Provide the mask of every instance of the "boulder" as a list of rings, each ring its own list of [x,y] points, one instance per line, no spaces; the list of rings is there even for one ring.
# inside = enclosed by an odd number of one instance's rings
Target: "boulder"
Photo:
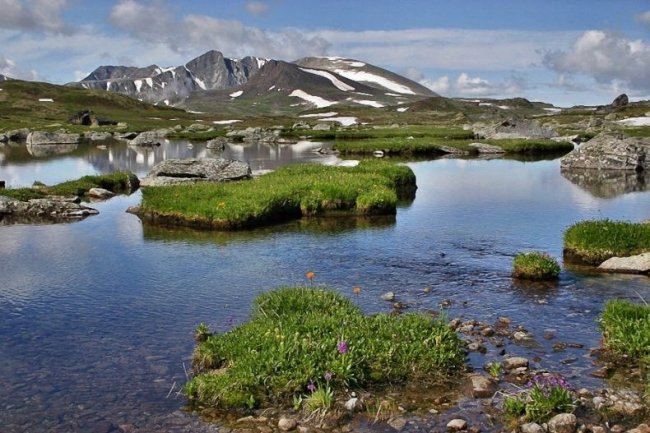
[[[107,132],[93,132],[89,134],[86,137],[92,141],[103,141],[111,139],[113,137],[111,133]]]
[[[646,160],[646,156],[650,150],[650,138],[634,138],[615,133],[602,133],[578,147],[562,158],[560,164],[562,170],[583,169],[616,170],[622,170],[641,171],[650,168],[650,161]]]
[[[627,257],[612,257],[599,265],[598,269],[602,271],[616,273],[633,273],[637,274],[648,273],[650,272],[650,252],[649,252]]]
[[[533,139],[548,139],[558,135],[556,131],[551,127],[542,125],[538,122],[534,120],[522,119],[512,119],[493,125],[475,125],[473,129],[476,136],[491,139],[508,139],[512,138]]]
[[[548,429],[549,433],[573,433],[576,431],[577,423],[577,419],[575,415],[567,413],[563,413],[555,416],[548,421]]]
[[[130,140],[128,144],[133,146],[152,147],[159,146],[164,139],[164,137],[170,132],[166,129],[161,129],[159,130],[146,131],[139,134],[134,138]]]
[[[191,183],[208,181],[215,182],[246,179],[251,177],[251,169],[249,165],[243,162],[218,158],[217,159],[207,158],[202,158],[198,159],[171,159],[163,161],[155,165],[145,178],[141,182],[140,186],[157,186],[184,183]]]
[[[627,95],[626,94],[622,94],[618,96],[617,96],[610,105],[612,108],[616,108],[623,107],[629,104],[629,99]]]
[[[115,196],[115,193],[112,192],[103,188],[91,188],[87,193],[88,196],[97,199],[103,200],[108,199]]]
[[[78,204],[78,197],[51,197],[40,199],[34,199],[27,201],[22,201],[3,196],[0,196],[0,221],[12,223],[39,222],[54,222],[74,220],[83,218],[90,215],[98,214],[97,210]]]
[[[542,426],[536,423],[526,423],[520,426],[521,433],[546,433],[546,432]]]
[[[31,131],[30,130],[26,128],[21,128],[23,129],[11,130],[6,132],[6,136],[8,137],[9,141],[25,141],[27,137]]]
[[[290,431],[296,429],[298,425],[298,423],[296,419],[287,417],[281,417],[278,422],[278,426],[280,430],[285,431]]]
[[[224,150],[226,146],[227,142],[227,139],[223,137],[218,137],[208,141],[206,144],[206,148],[209,149],[220,150]]]
[[[448,431],[454,431],[465,430],[467,427],[467,422],[462,419],[458,418],[456,419],[451,419],[446,426]]]
[[[502,363],[504,370],[508,371],[523,367],[528,367],[529,363],[529,359],[522,357],[512,357],[508,358],[505,358]]]
[[[234,130],[227,133],[226,136],[236,139],[239,139],[246,142],[266,142],[273,143],[277,142],[280,134],[280,130],[269,130],[264,128],[256,127],[249,127],[242,130]]]
[[[499,146],[489,144],[476,142],[477,143],[471,143],[467,146],[477,149],[480,154],[502,154],[506,152]]]
[[[9,137],[5,134],[3,133],[1,134],[0,135],[0,143],[5,143],[9,141]]]
[[[35,131],[28,134],[26,138],[27,146],[46,145],[71,144],[75,145],[79,143],[81,138],[80,134],[74,134],[55,132]]]
[[[215,129],[208,125],[200,123],[195,123],[186,128],[188,131],[193,132],[203,132],[212,130]]]
[[[470,378],[472,386],[472,396],[475,398],[483,398],[492,397],[496,391],[494,382],[487,377],[481,374],[472,374]]]

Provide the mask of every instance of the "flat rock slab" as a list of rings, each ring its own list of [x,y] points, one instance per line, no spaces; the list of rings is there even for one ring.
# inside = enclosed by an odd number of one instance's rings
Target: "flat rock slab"
[[[154,186],[161,186],[185,183],[208,182],[219,182],[246,179],[251,177],[251,168],[247,163],[232,160],[207,158],[202,158],[198,159],[170,159],[157,164],[140,183],[141,187]]]
[[[561,170],[582,169],[621,170],[642,171],[650,168],[650,159],[646,158],[650,150],[650,140],[646,138],[640,138],[626,137],[622,134],[602,133],[572,151],[561,159]]]
[[[638,255],[626,257],[613,257],[607,260],[598,266],[598,269],[606,272],[619,273],[650,273],[650,252]]]
[[[6,221],[12,223],[16,223],[61,222],[80,219],[100,213],[96,210],[82,205],[75,202],[78,198],[54,197],[24,201],[17,200],[4,196],[0,196],[0,221]]]
[[[27,145],[42,145],[65,144],[78,144],[81,138],[80,134],[74,134],[40,131],[29,132],[26,138]]]
[[[494,145],[483,143],[475,142],[477,143],[472,143],[467,145],[474,148],[481,154],[500,154],[507,153],[501,147]]]

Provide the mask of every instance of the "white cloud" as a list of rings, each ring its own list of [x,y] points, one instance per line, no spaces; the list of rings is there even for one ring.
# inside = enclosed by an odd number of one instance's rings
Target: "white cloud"
[[[33,70],[29,71],[24,70],[18,67],[15,61],[7,58],[0,54],[0,74],[11,78],[27,80],[38,80],[39,78],[37,72]]]
[[[527,87],[525,79],[521,76],[513,75],[507,78],[503,82],[497,83],[491,82],[480,77],[471,77],[466,73],[461,73],[455,82],[454,89],[460,96],[467,96],[486,97],[484,96],[498,97],[521,96],[521,92]]]
[[[650,44],[643,40],[631,40],[614,33],[594,30],[585,32],[579,37],[568,51],[552,51],[547,53],[544,58],[544,64],[561,75],[585,75],[591,77],[598,83],[607,85],[617,90],[626,89],[633,93],[647,93],[650,89]]]
[[[26,1],[12,0],[0,0],[0,29],[6,29],[26,31],[37,31],[49,33],[65,33],[69,34],[74,32],[74,28],[68,24],[64,22],[61,16],[62,11],[67,7],[67,0],[30,0]]]
[[[261,1],[248,1],[245,6],[247,11],[252,15],[257,16],[266,14],[268,12],[269,8],[267,4]]]
[[[197,50],[201,52],[213,49],[221,50],[226,56],[241,57],[250,55],[283,59],[290,59],[310,55],[321,55],[326,53],[329,44],[323,38],[316,36],[306,36],[304,32],[297,29],[284,29],[277,31],[269,31],[244,25],[241,21],[219,19],[204,15],[186,15],[178,19],[164,12],[166,3],[162,0],[150,1],[122,0],[111,10],[110,19],[113,25],[133,36],[151,43],[155,42],[167,46],[175,51],[197,54]],[[173,33],[164,29],[174,29]]]
[[[450,81],[448,76],[442,76],[436,79],[434,79],[427,77],[418,69],[413,67],[409,67],[403,72],[405,77],[417,82],[422,85],[430,89],[439,94],[444,94],[448,92],[450,88]]]
[[[641,23],[647,26],[650,26],[650,11],[645,11],[647,12],[641,13],[636,15],[636,20]]]

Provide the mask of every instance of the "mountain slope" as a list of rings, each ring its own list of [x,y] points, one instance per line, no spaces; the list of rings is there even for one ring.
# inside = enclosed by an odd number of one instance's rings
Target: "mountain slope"
[[[382,68],[356,60],[337,57],[306,57],[293,62],[302,67],[320,69],[330,71],[347,78],[390,93],[405,95],[438,96],[435,92],[416,82]]]
[[[163,68],[153,65],[143,68],[116,66],[101,66],[79,82],[68,84],[71,86],[110,91],[127,95],[145,101],[153,103],[165,102],[169,106],[184,99],[192,92],[204,90],[213,90],[229,88],[244,83],[259,70],[266,60],[252,57],[247,57],[241,60],[225,58],[220,52],[211,50],[181,66],[169,68]]]
[[[289,114],[309,109],[336,106],[368,106],[378,108],[417,100],[423,97],[416,95],[401,95],[389,93],[382,89],[354,81],[335,73],[323,70],[303,67],[293,63],[270,60],[246,83],[240,86],[226,90],[207,92],[194,92],[180,105],[185,108],[200,111],[214,111],[246,114],[252,112],[259,114]]]

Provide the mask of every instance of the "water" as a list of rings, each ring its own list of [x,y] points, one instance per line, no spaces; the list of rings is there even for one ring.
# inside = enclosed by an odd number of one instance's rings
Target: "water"
[[[492,322],[505,315],[534,334],[535,346],[507,345],[507,352],[539,359],[535,366],[562,372],[580,386],[603,385],[588,374],[594,369],[587,349],[597,346],[600,338],[596,320],[606,298],[650,299],[650,277],[580,273],[564,270],[557,285],[545,288],[513,283],[509,275],[515,252],[539,249],[561,258],[563,230],[570,224],[589,217],[640,221],[650,218],[650,194],[646,190],[604,197],[561,177],[558,160],[533,162],[444,159],[409,164],[417,174],[417,198],[399,208],[396,218],[372,223],[351,219],[301,221],[243,233],[214,233],[144,227],[136,216],[123,212],[140,201],[139,192],[94,205],[101,214],[73,224],[0,227],[0,432],[56,431],[107,431],[117,426],[134,431],[213,431],[217,428],[181,411],[184,401],[176,394],[190,365],[193,329],[201,321],[222,332],[246,320],[252,299],[272,287],[304,283],[307,270],[316,272],[315,284],[327,285],[350,295],[366,312],[389,311],[389,305],[379,295],[390,290],[413,309],[438,309],[440,301],[451,300],[448,316]],[[152,157],[139,158],[127,148],[92,149],[49,159],[14,158],[21,148],[5,149],[0,177],[24,185],[47,173],[48,184],[73,172],[101,172],[125,166],[143,175]],[[286,149],[297,158],[265,159],[260,153],[268,152],[258,145],[258,169],[304,159],[332,161],[305,145],[305,152]],[[195,156],[206,150],[180,142],[153,150],[154,158]],[[556,342],[582,343],[584,348],[555,353],[551,347]],[[549,330],[557,336],[548,342],[540,337]],[[474,354],[471,362],[478,367],[486,360]],[[355,285],[364,289],[358,298],[350,293]],[[38,163],[42,171],[32,173]]]

